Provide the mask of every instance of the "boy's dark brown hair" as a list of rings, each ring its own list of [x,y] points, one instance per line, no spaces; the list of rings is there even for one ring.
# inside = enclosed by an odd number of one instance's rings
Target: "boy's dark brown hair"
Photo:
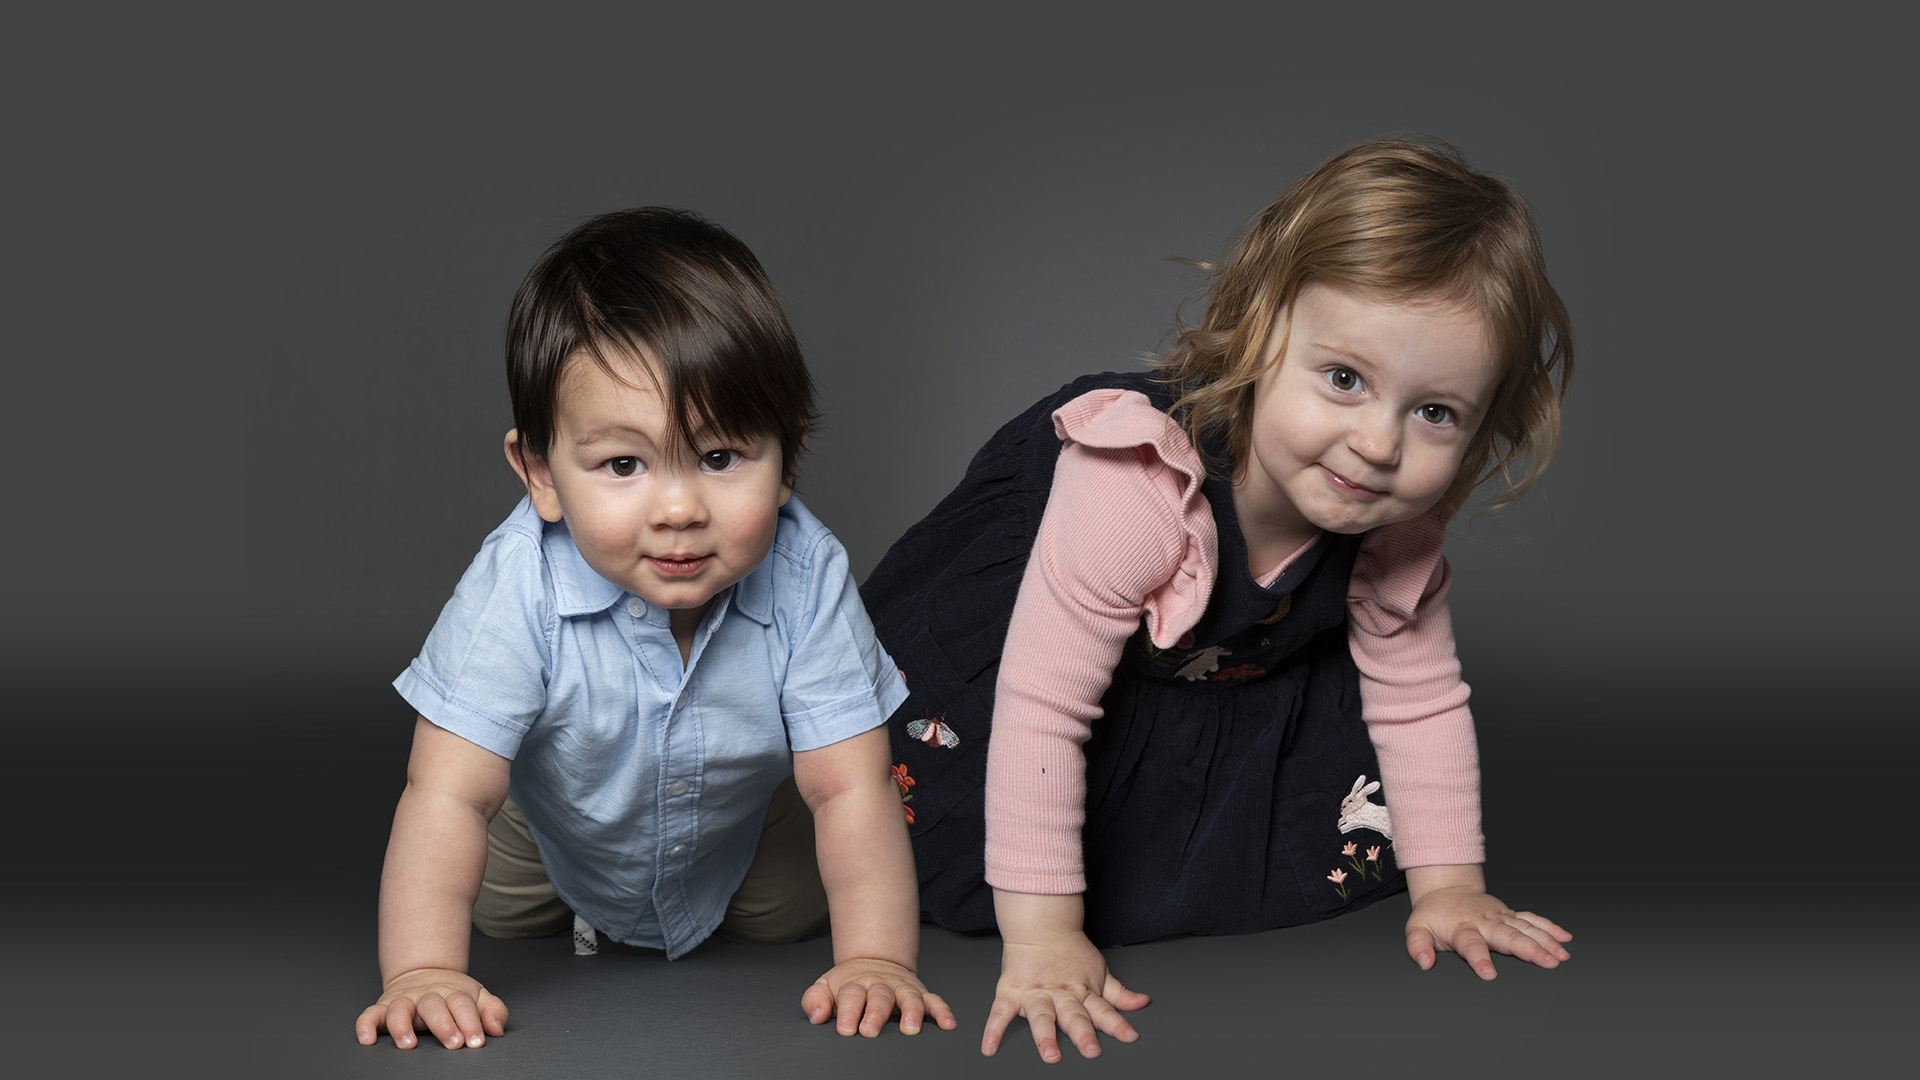
[[[564,365],[577,352],[583,352],[614,379],[633,384],[637,367],[666,402],[670,436],[698,454],[694,439],[717,436],[746,440],[772,436],[781,446],[785,481],[792,483],[806,434],[815,419],[813,386],[796,339],[762,265],[740,239],[699,215],[671,208],[641,207],[593,217],[561,237],[536,261],[514,296],[506,334],[506,366],[519,449],[545,458],[551,447],[558,389]]]
[[[1574,364],[1568,311],[1550,281],[1529,209],[1518,193],[1503,181],[1470,168],[1456,149],[1441,143],[1392,139],[1366,143],[1344,150],[1294,184],[1244,232],[1223,265],[1209,265],[1205,316],[1198,326],[1179,326],[1176,346],[1160,363],[1162,376],[1180,396],[1175,409],[1198,444],[1202,432],[1223,432],[1236,475],[1247,460],[1254,391],[1269,334],[1306,286],[1315,282],[1391,302],[1430,300],[1457,303],[1478,313],[1489,326],[1501,371],[1491,402],[1441,506],[1458,507],[1479,482],[1497,474],[1507,479],[1507,491],[1493,499],[1494,510],[1512,502],[1542,474],[1558,443],[1563,395]]]

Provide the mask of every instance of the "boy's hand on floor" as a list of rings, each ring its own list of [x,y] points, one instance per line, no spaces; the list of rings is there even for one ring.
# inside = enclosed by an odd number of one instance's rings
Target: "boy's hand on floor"
[[[508,1013],[504,1002],[467,974],[447,969],[419,969],[394,976],[379,1000],[362,1012],[355,1026],[359,1043],[373,1046],[382,1030],[391,1032],[395,1046],[406,1050],[416,1044],[415,1028],[427,1030],[446,1048],[481,1047],[488,1035],[503,1036]]]
[[[879,1035],[890,1017],[897,1012],[902,1035],[918,1034],[924,1018],[931,1018],[942,1030],[953,1030],[957,1025],[951,1010],[939,995],[929,992],[913,971],[894,962],[878,959],[854,958],[835,965],[803,994],[801,1005],[811,1023],[818,1025],[837,1017],[837,1031],[844,1036],[857,1033],[870,1038]]]

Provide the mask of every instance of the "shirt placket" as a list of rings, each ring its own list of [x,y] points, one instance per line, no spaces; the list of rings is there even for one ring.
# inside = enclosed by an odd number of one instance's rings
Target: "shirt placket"
[[[657,788],[659,832],[653,900],[670,956],[677,955],[690,945],[701,929],[691,910],[686,886],[699,850],[699,800],[704,760],[704,746],[696,680],[703,649],[724,616],[724,606],[704,621],[683,670],[678,663],[678,646],[672,646],[674,664],[670,666],[680,674],[660,732],[660,771]]]

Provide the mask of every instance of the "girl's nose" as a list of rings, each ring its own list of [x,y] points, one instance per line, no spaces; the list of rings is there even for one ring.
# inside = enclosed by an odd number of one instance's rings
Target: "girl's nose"
[[[1382,467],[1395,466],[1398,461],[1401,431],[1399,417],[1384,409],[1369,409],[1350,431],[1348,445],[1353,451],[1371,464]]]

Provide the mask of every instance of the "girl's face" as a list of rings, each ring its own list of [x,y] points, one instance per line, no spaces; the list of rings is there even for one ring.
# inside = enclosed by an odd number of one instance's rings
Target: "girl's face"
[[[662,398],[642,376],[622,383],[581,352],[566,361],[557,390],[553,443],[544,459],[528,456],[524,475],[540,516],[553,523],[564,519],[581,556],[598,575],[668,612],[676,631],[696,625],[714,596],[752,572],[766,558],[774,538],[778,511],[790,496],[779,442],[770,436],[751,441],[697,438],[698,454],[667,436],[668,415]]]
[[[1251,545],[1290,553],[1320,530],[1350,535],[1415,517],[1434,507],[1453,482],[1498,380],[1488,328],[1476,312],[1451,303],[1389,302],[1317,283],[1307,286],[1269,335],[1263,372],[1255,386],[1249,462],[1235,488],[1235,506]]]

